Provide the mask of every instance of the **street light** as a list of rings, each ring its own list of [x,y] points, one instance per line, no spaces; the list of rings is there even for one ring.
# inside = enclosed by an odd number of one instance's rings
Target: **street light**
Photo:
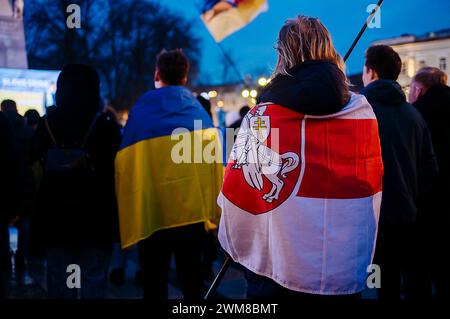
[[[242,97],[247,98],[250,96],[250,91],[248,89],[244,89],[241,94],[242,94]]]
[[[217,107],[222,108],[224,105],[224,101],[220,100],[217,102]]]
[[[258,84],[261,86],[266,86],[268,83],[268,79],[264,77],[262,77],[258,79]]]
[[[217,91],[213,90],[208,92],[208,96],[211,98],[213,98],[217,97],[218,94]]]
[[[256,98],[257,96],[257,91],[254,89],[253,89],[250,91],[250,95],[252,98]]]

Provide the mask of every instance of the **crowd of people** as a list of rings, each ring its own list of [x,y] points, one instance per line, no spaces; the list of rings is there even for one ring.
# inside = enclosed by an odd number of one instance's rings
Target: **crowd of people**
[[[408,99],[397,81],[402,67],[401,57],[390,46],[378,45],[367,48],[363,73],[364,89],[358,94],[353,92],[345,74],[345,65],[333,45],[329,32],[318,19],[301,16],[286,22],[279,33],[277,65],[269,85],[260,92],[257,107],[243,109],[240,119],[230,126],[240,130],[226,170],[220,161],[173,163],[174,129],[186,128],[188,138],[195,140],[199,134],[219,141],[222,137],[212,122],[209,102],[195,96],[186,88],[190,61],[181,50],[164,51],[156,58],[155,89],[144,94],[136,103],[123,130],[111,115],[100,110],[100,79],[93,67],[79,64],[67,64],[58,76],[55,107],[42,117],[33,109],[20,116],[14,101],[5,99],[0,105],[0,297],[6,297],[6,283],[14,265],[16,271],[25,270],[28,260],[38,256],[46,259],[47,294],[49,298],[105,298],[114,244],[120,243],[125,250],[137,245],[140,266],[139,275],[145,298],[164,299],[168,297],[167,285],[170,259],[174,255],[181,289],[186,299],[201,300],[206,290],[204,278],[211,279],[211,264],[215,254],[217,227],[221,246],[236,261],[247,269],[247,296],[251,298],[360,297],[367,276],[366,267],[373,262],[381,268],[381,286],[377,290],[380,300],[397,300],[403,297],[413,300],[447,299],[450,295],[450,277],[446,272],[446,261],[450,256],[446,236],[450,221],[450,210],[446,199],[450,186],[450,126],[445,122],[450,116],[450,92],[447,75],[437,68],[424,67],[412,78]],[[259,123],[254,119],[270,118],[271,127],[280,126],[280,144],[290,153],[272,155],[266,137],[248,138],[246,133]],[[67,265],[78,264],[81,270],[81,288],[73,289],[67,285]],[[18,228],[18,248],[12,261],[9,239],[9,225]],[[250,163],[253,146],[258,160],[263,155],[272,156],[269,162]],[[124,282],[122,264],[113,272],[117,282]],[[278,169],[263,173],[276,158],[280,161]],[[334,136],[347,144],[328,145]],[[200,129],[193,123],[202,120]]]

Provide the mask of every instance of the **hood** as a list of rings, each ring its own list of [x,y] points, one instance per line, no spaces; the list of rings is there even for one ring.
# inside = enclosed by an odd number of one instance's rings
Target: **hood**
[[[99,111],[100,93],[100,83],[98,75],[94,69],[88,65],[76,64],[69,64],[64,67],[59,76],[57,81],[56,102],[58,113],[77,118],[83,117],[92,118],[93,114]]]
[[[290,76],[284,75],[279,75],[273,79],[260,95],[258,103],[270,102],[283,106],[304,114],[315,115],[326,115],[338,112],[347,104],[350,98],[350,93],[345,82],[346,78],[343,72],[333,63],[325,61],[307,61],[293,68],[289,72]]]
[[[361,94],[365,95],[368,100],[378,102],[383,104],[397,106],[402,104],[406,102],[406,97],[399,83],[395,81],[391,80],[378,80],[373,82],[361,91]]]
[[[79,145],[85,136],[94,118],[96,113],[100,111],[100,81],[97,73],[91,66],[80,64],[67,64],[62,70],[57,80],[56,103],[56,108],[52,111],[47,113],[51,129],[59,144],[72,145]]]

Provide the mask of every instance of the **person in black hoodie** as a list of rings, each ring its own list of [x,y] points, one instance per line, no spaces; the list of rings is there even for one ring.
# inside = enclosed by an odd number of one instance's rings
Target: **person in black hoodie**
[[[81,298],[104,298],[106,293],[107,275],[114,242],[118,241],[117,206],[114,185],[114,159],[121,141],[120,128],[108,114],[100,113],[100,85],[99,78],[95,70],[88,65],[70,64],[64,67],[58,78],[56,97],[57,107],[40,121],[36,134],[39,155],[44,171],[38,197],[39,221],[47,252],[47,275],[48,293],[50,298],[77,298],[78,289],[70,289],[66,284],[68,265],[75,264],[81,267]],[[87,155],[85,169],[76,174],[54,164],[64,155],[57,149],[84,151]]]
[[[391,47],[383,45],[369,47],[366,53],[366,59],[363,75],[363,80],[365,87],[361,93],[366,96],[378,119],[383,161],[385,169],[383,180],[383,193],[375,258],[375,263],[381,267],[381,287],[378,291],[379,298],[387,300],[399,300],[401,293],[401,277],[404,283],[406,299],[430,298],[427,294],[424,266],[426,262],[423,252],[424,241],[419,235],[418,207],[421,198],[426,198],[426,194],[431,191],[433,180],[437,174],[438,169],[429,131],[425,122],[420,114],[412,105],[407,103],[401,87],[396,81],[400,73],[402,64],[400,57]]]
[[[450,117],[450,87],[446,85],[448,80],[447,74],[437,68],[425,67],[418,71],[411,83],[409,100],[419,111],[427,123],[430,131],[439,166],[439,176],[432,195],[431,203],[422,209],[426,217],[425,223],[426,231],[425,235],[428,242],[430,273],[435,289],[435,295],[437,299],[444,300],[450,298],[450,278],[447,273],[446,262],[450,257],[448,246],[447,232],[450,227],[450,210],[447,201],[447,197],[450,192],[450,127],[447,122]]]

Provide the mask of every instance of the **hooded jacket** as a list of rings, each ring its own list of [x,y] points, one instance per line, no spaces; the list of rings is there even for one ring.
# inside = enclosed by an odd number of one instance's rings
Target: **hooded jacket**
[[[339,68],[333,63],[325,61],[307,61],[289,70],[289,75],[279,75],[275,77],[259,96],[258,103],[270,102],[275,104],[282,105],[297,112],[309,115],[324,115],[336,113],[341,110],[348,102],[350,98],[350,94],[344,84],[345,76]]]
[[[44,174],[38,198],[40,219],[42,223],[40,228],[48,244],[112,243],[118,240],[117,206],[114,187],[114,160],[121,141],[120,128],[113,118],[102,112],[97,120],[86,145],[86,150],[95,169],[95,202],[86,210],[81,210],[76,207],[65,207],[63,212],[58,207],[59,192],[63,193],[70,189],[81,189],[93,186],[78,184],[74,185],[64,184],[64,180],[55,190],[53,186],[48,187],[48,177]],[[46,116],[50,127],[60,148],[80,148],[90,126],[99,110],[99,77],[91,67],[85,65],[71,64],[64,67],[58,78],[56,95],[57,107]],[[38,158],[43,161],[48,150],[54,147],[48,131],[42,119],[36,131]]]
[[[383,200],[381,206],[380,223],[386,223],[392,225],[403,225],[415,222],[417,218],[417,210],[420,200],[430,190],[438,169],[428,128],[424,120],[420,114],[413,106],[406,102],[406,98],[401,87],[397,82],[389,80],[378,80],[367,86],[361,93],[365,95],[372,106],[378,120],[383,159],[385,170],[383,180]]]

